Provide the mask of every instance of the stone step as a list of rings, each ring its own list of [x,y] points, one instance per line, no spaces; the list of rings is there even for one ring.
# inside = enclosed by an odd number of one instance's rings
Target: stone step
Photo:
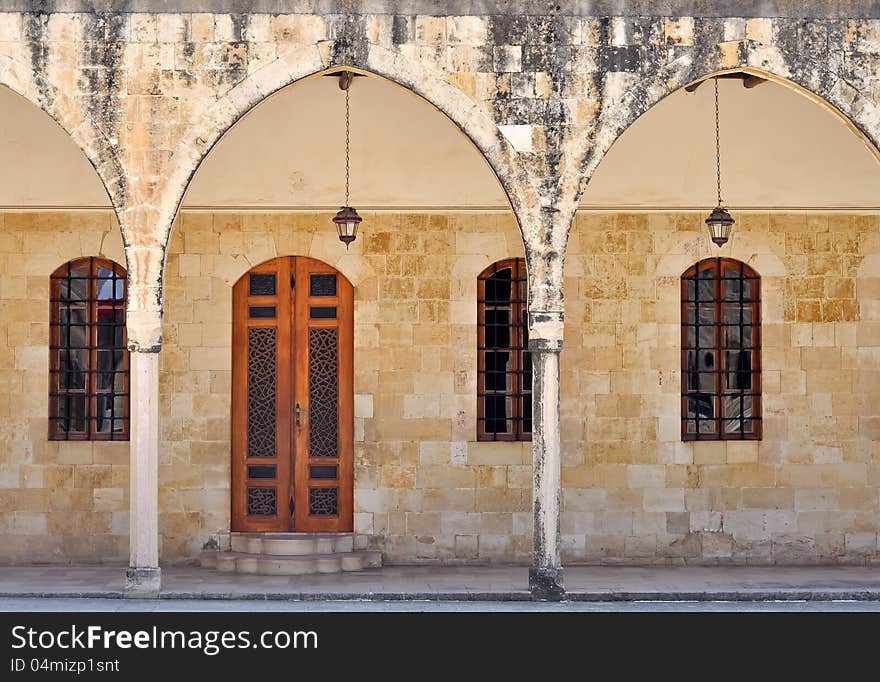
[[[353,551],[353,534],[349,533],[231,533],[231,548],[233,552],[274,556],[295,556],[340,553]]]
[[[286,556],[235,552],[204,552],[201,558],[201,565],[206,568],[213,568],[220,572],[229,573],[271,575],[300,575],[322,573],[334,573],[354,571],[381,566],[381,553],[376,551],[338,552]]]

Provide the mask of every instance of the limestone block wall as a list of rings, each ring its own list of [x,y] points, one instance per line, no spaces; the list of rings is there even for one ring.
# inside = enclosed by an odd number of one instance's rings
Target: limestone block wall
[[[361,234],[348,253],[339,242],[327,213],[184,212],[177,222],[167,264],[164,344],[161,356],[160,526],[163,561],[184,560],[196,556],[206,539],[229,526],[231,296],[233,283],[253,266],[280,255],[306,255],[332,264],[355,285],[355,528],[362,541],[384,549],[388,561],[449,560],[525,560],[531,551],[531,443],[476,443],[476,283],[478,274],[493,261],[523,254],[522,239],[511,214],[498,212],[427,214],[365,213]]]
[[[873,215],[735,213],[737,223],[731,243],[719,250],[705,237],[702,214],[659,213],[626,215],[580,213],[573,231],[566,263],[566,339],[562,357],[563,517],[564,554],[569,561],[624,562],[678,561],[764,563],[877,561],[878,555],[880,459],[880,327],[878,320],[880,217]],[[747,261],[762,276],[763,390],[764,433],[762,442],[682,442],[680,436],[680,274],[698,259],[720,255]]]
[[[49,284],[51,272],[69,260],[83,256],[103,256],[125,265],[121,235],[112,211],[44,211],[0,213],[0,562],[99,562],[124,560],[128,551],[128,442],[61,442],[48,440]]]
[[[739,213],[732,243],[718,251],[704,236],[701,214],[580,212],[566,263],[566,320],[562,383],[564,559],[568,562],[852,562],[876,562],[880,507],[880,215]],[[513,217],[502,212],[366,213],[361,235],[349,253],[340,246],[326,214],[185,212],[179,218],[167,264],[165,342],[161,355],[160,526],[163,562],[190,561],[212,535],[229,527],[229,386],[232,284],[252,266],[278,255],[304,254],[333,264],[355,284],[355,523],[360,542],[384,549],[387,562],[528,561],[531,549],[530,444],[475,443],[476,277],[491,261],[523,254]],[[128,443],[56,443],[47,441],[49,274],[62,263],[79,256],[99,255],[123,262],[121,239],[110,211],[0,213],[0,561],[122,561],[128,541]],[[764,439],[760,442],[682,443],[679,430],[679,276],[692,262],[718,254],[742,259],[762,274]]]

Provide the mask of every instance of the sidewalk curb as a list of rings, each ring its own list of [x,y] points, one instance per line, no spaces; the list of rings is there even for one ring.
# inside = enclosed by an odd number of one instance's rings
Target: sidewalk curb
[[[574,591],[566,593],[561,601],[584,602],[704,602],[715,601],[738,602],[809,601],[880,601],[880,590],[872,589],[806,590],[790,589],[772,590],[761,590],[684,592],[680,591],[668,592],[592,592]],[[369,592],[363,593],[303,592],[209,593],[178,591],[168,591],[159,593],[159,600],[254,601],[421,601],[496,601],[500,602],[533,601],[531,594],[527,591],[429,592]],[[128,599],[123,590],[115,591],[53,592],[0,592],[0,598],[79,599]]]

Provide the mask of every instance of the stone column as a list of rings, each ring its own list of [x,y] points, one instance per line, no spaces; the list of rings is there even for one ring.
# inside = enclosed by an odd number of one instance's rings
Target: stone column
[[[159,392],[159,354],[155,352],[134,352],[130,353],[131,404],[130,453],[130,562],[126,577],[126,592],[129,596],[142,597],[155,597],[159,592],[161,575],[158,560],[158,452],[159,430],[158,414]]]
[[[134,597],[156,597],[160,589],[158,509],[159,379],[159,357],[162,327],[161,294],[163,252],[160,248],[131,244],[126,247],[129,280],[128,285],[127,327],[130,367],[130,561],[126,576],[126,595]]]
[[[534,536],[533,559],[529,574],[529,587],[534,598],[548,600],[561,598],[564,594],[563,572],[560,554],[561,533],[560,528],[561,487],[560,470],[560,360],[563,319],[562,313],[530,313],[529,346],[532,355],[533,379],[533,424],[532,443]]]

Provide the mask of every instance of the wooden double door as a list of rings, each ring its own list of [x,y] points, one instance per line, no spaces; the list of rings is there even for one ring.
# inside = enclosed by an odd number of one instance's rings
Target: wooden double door
[[[257,266],[238,281],[233,291],[232,427],[232,531],[265,531],[341,532],[353,530],[353,288],[346,278],[326,263],[304,257],[281,257]]]

